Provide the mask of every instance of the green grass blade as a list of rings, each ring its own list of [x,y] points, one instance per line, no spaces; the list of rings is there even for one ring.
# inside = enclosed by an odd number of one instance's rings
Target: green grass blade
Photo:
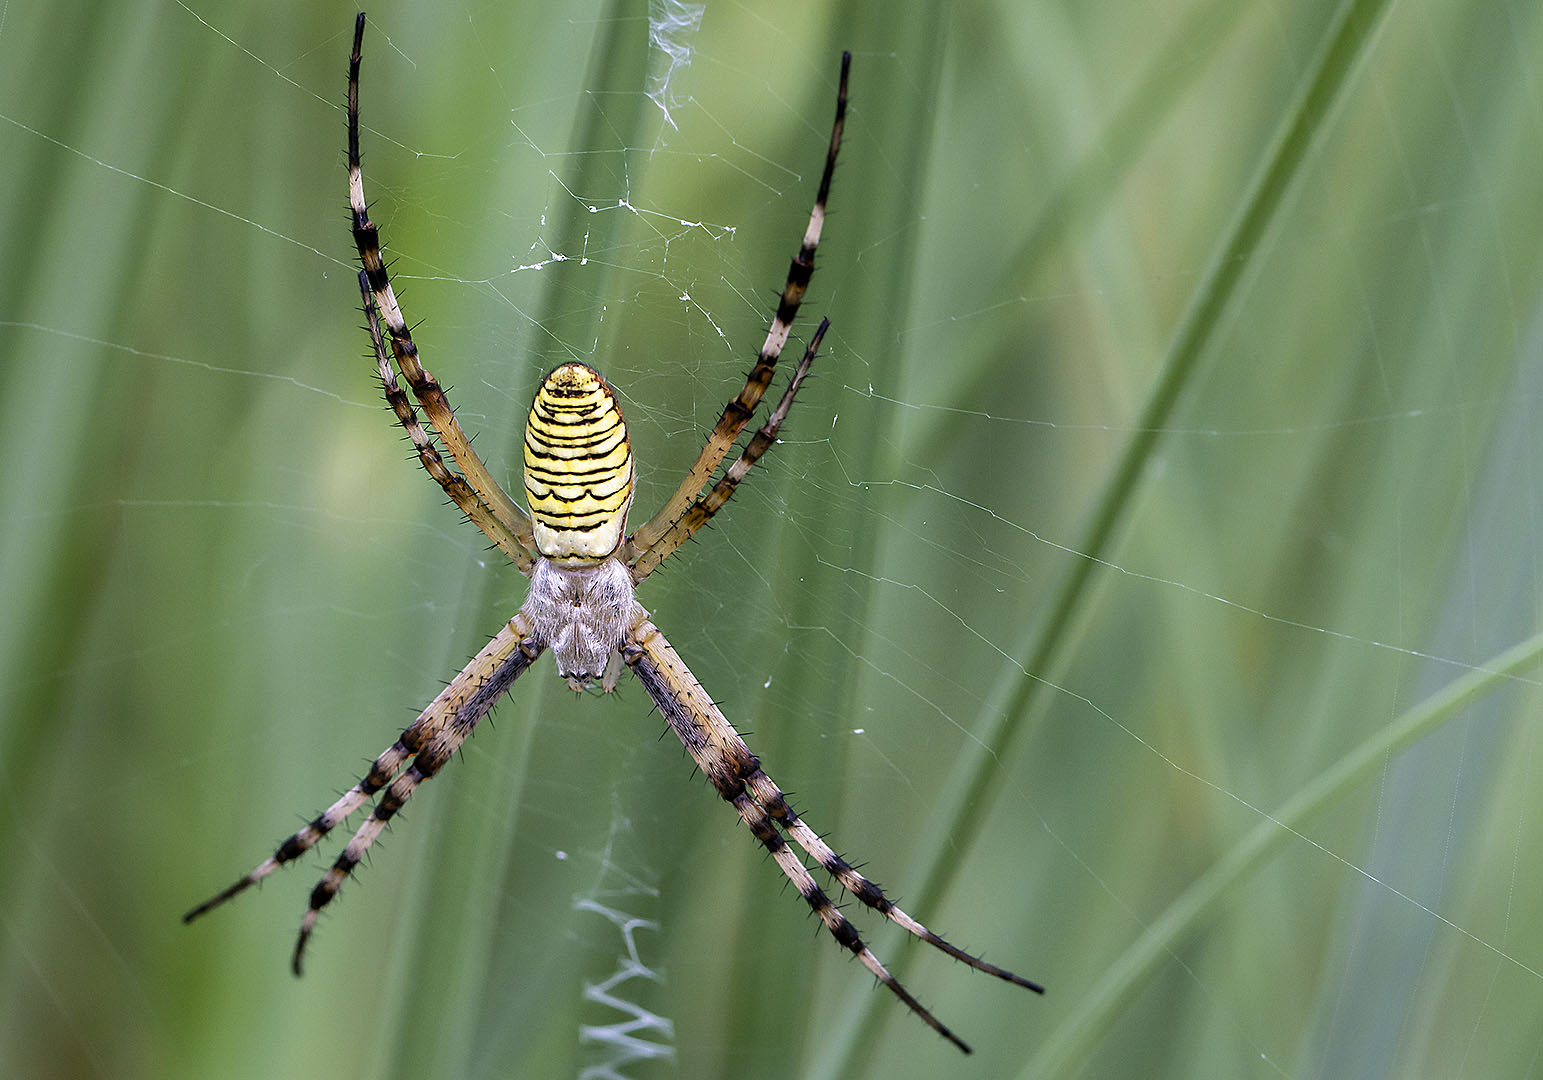
[[[1326,858],[1339,858],[1300,831],[1313,816],[1373,778],[1391,758],[1534,668],[1543,657],[1543,633],[1513,647],[1459,677],[1375,733],[1307,783],[1273,812],[1265,813],[1255,827],[1179,894],[1112,965],[1025,1067],[1024,1077],[1054,1077],[1073,1074],[1081,1068],[1101,1033],[1107,1030],[1122,1007],[1129,1003],[1164,959],[1176,955],[1189,935],[1196,933],[1247,877],[1283,847],[1297,840],[1310,845]],[[1501,958],[1537,977],[1537,972],[1514,957],[1500,952]]]

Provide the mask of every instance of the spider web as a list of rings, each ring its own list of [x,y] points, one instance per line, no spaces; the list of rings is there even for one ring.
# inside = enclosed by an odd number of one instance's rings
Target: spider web
[[[996,5],[875,15],[834,5],[780,10],[655,3],[371,9],[362,88],[366,184],[420,348],[494,472],[518,487],[521,424],[537,379],[568,358],[597,365],[621,394],[640,468],[639,514],[665,499],[751,362],[818,180],[840,48],[853,49],[853,106],[813,285],[795,339],[828,314],[833,330],[781,439],[717,522],[647,584],[639,598],[812,824],[938,932],[1050,987],[1042,1002],[927,954],[848,905],[858,928],[919,998],[975,1045],[982,1075],[1489,1076],[1536,1072],[1543,991],[1537,778],[1538,449],[1543,24],[1528,5]],[[407,812],[320,927],[305,981],[283,961],[319,859],[189,930],[174,919],[346,784],[520,602],[521,583],[398,449],[364,360],[342,188],[342,75],[350,11],[284,15],[213,1],[98,8],[17,0],[0,17],[0,368],[11,377],[0,574],[10,610],[0,629],[4,986],[0,1054],[26,1075],[935,1075],[952,1054],[835,948],[669,738],[638,687],[573,698],[543,663]]]

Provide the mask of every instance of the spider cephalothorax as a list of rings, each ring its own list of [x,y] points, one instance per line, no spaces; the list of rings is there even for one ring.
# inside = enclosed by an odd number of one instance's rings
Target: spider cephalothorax
[[[546,377],[536,395],[525,436],[525,482],[530,515],[516,506],[471,447],[437,381],[422,366],[391,286],[364,194],[359,148],[358,77],[365,18],[356,19],[348,87],[349,191],[355,241],[362,264],[359,282],[381,384],[421,463],[452,500],[532,582],[521,609],[375,761],[366,776],[238,881],[184,916],[190,922],[304,853],[374,798],[373,809],[312,892],[293,955],[295,973],[320,910],[331,901],[380,832],[422,782],[434,776],[518,677],[548,648],[574,690],[597,680],[609,691],[630,667],[700,769],[767,851],[834,938],[930,1026],[965,1052],[969,1047],[913,998],[874,955],[810,873],[798,848],[861,903],[969,966],[1040,993],[1041,987],[958,949],[906,914],[805,824],[729,722],[634,598],[634,588],[724,505],[749,470],[773,444],[829,325],[821,321],[769,417],[715,484],[707,485],[762,400],[809,281],[845,117],[849,55],[843,54],[832,135],[810,220],[758,358],[739,394],[725,409],[686,477],[660,511],[628,537],[625,522],[634,491],[634,465],[617,399],[604,379],[582,363],[563,364]],[[417,417],[420,406],[458,468],[452,470]],[[400,388],[398,370],[412,394]]]

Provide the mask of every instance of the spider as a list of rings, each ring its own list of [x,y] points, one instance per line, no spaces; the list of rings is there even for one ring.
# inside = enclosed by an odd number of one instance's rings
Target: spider
[[[386,825],[421,784],[435,775],[510,687],[545,650],[553,652],[559,673],[578,692],[595,683],[612,692],[625,668],[632,671],[706,777],[760,842],[832,936],[929,1026],[967,1054],[971,1049],[896,981],[813,877],[791,840],[852,896],[929,944],[980,971],[1042,994],[1043,987],[963,951],[908,916],[806,824],[633,596],[635,587],[720,510],[752,467],[773,444],[830,323],[822,319],[770,417],[709,491],[702,493],[766,392],[810,278],[844,123],[850,54],[843,53],[834,122],[819,188],[800,250],[792,262],[769,332],[742,391],[727,405],[690,471],[662,509],[630,536],[624,527],[634,490],[634,463],[617,397],[601,375],[580,362],[564,363],[548,374],[535,395],[523,443],[528,514],[517,507],[470,445],[437,381],[423,368],[393,291],[364,193],[359,145],[358,83],[365,14],[356,18],[347,82],[348,182],[363,308],[385,397],[429,475],[531,582],[528,597],[517,613],[373,763],[366,776],[243,877],[184,916],[189,923],[303,854],[377,795],[373,808],[311,894],[291,960],[296,976],[316,921]],[[418,416],[420,406],[460,471],[451,469]],[[398,369],[413,398],[397,382]]]

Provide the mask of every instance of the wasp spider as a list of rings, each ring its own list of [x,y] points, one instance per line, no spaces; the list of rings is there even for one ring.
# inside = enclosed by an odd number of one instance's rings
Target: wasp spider
[[[379,834],[421,783],[434,776],[519,676],[547,649],[573,690],[597,682],[608,692],[629,667],[699,767],[797,889],[832,936],[933,1029],[967,1053],[968,1046],[928,1011],[889,973],[822,889],[789,839],[855,898],[935,947],[978,970],[1041,993],[1042,987],[958,949],[901,910],[806,824],[633,596],[635,587],[719,510],[774,441],[815,356],[829,321],[821,321],[772,414],[710,490],[702,493],[765,394],[810,278],[844,121],[850,56],[844,54],[831,138],[813,210],[759,357],[739,395],[727,405],[695,463],[663,509],[630,536],[624,528],[634,489],[634,465],[617,397],[599,374],[581,363],[564,363],[544,378],[529,415],[523,450],[529,515],[516,506],[472,449],[435,378],[424,369],[391,287],[364,194],[359,150],[358,77],[365,16],[356,20],[348,82],[348,173],[354,237],[361,260],[360,289],[384,394],[425,468],[456,504],[531,581],[528,598],[517,613],[373,764],[364,778],[236,883],[184,916],[190,922],[304,853],[378,794],[372,810],[311,894],[292,959],[296,975],[315,922]],[[460,471],[449,468],[417,413],[420,406]],[[413,399],[397,383],[398,370]]]

